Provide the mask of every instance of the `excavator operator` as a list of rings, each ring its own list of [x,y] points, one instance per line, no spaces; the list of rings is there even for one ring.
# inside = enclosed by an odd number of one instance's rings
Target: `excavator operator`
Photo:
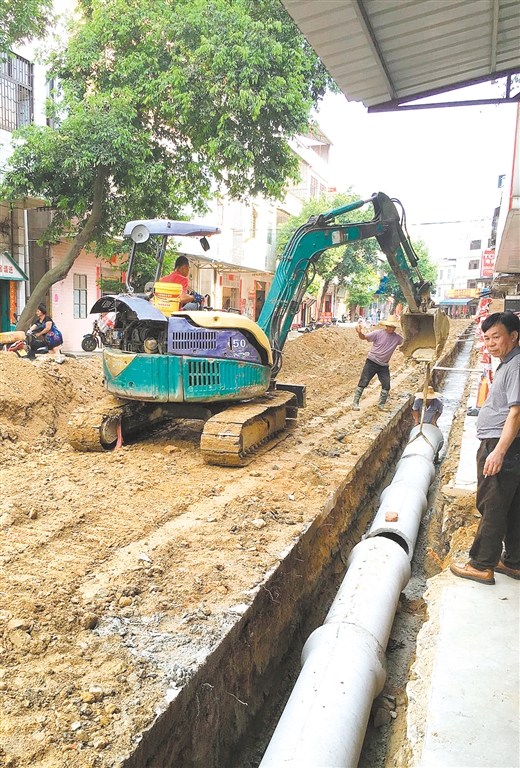
[[[190,265],[187,257],[182,255],[176,258],[174,266],[174,271],[160,279],[159,282],[175,283],[181,286],[182,290],[179,299],[180,308],[183,310],[198,310],[200,307],[200,301],[204,299],[201,295],[194,292],[189,293],[188,281],[188,277]]]

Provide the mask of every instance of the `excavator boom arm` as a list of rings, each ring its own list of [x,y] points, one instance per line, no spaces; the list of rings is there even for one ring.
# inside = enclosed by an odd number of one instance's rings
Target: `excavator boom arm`
[[[377,193],[367,200],[363,200],[338,208],[319,216],[312,217],[293,234],[282,254],[267,298],[257,323],[269,338],[274,356],[273,379],[281,368],[281,353],[293,320],[298,310],[306,290],[314,275],[312,268],[323,251],[372,237],[376,238],[402,290],[412,314],[425,313],[432,304],[430,297],[430,284],[422,279],[415,253],[401,226],[399,214],[393,201],[383,193]],[[336,223],[335,219],[341,215],[361,207],[369,202],[373,205],[375,215],[371,221],[356,223]]]

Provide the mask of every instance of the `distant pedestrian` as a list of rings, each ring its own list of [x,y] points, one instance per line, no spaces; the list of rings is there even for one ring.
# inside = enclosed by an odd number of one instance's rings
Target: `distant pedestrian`
[[[372,342],[372,346],[368,354],[354,395],[353,410],[360,410],[359,402],[364,389],[377,374],[382,387],[379,402],[379,409],[384,410],[390,389],[390,377],[389,362],[395,349],[403,342],[403,337],[397,333],[398,319],[391,315],[379,323],[384,326],[384,330],[379,330],[364,334],[360,326],[356,326],[356,331],[360,339]]]
[[[493,313],[482,322],[482,330],[487,349],[492,356],[501,358],[489,394],[479,413],[477,423],[477,436],[481,442],[477,455],[477,467],[478,479],[476,503],[481,518],[477,532],[469,553],[470,559],[466,565],[451,564],[450,569],[456,576],[492,586],[495,582],[494,572],[502,573],[514,579],[520,579],[520,349],[518,345],[520,336],[520,320],[513,312]]]
[[[436,392],[431,385],[427,388],[426,402],[426,406],[424,418],[424,423],[430,423],[437,426],[437,421],[443,410],[443,406],[440,393]],[[424,392],[417,392],[412,407],[414,421],[414,425],[419,425],[423,407]]]

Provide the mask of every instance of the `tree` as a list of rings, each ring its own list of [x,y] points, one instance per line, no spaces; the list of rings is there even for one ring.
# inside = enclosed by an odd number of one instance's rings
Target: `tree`
[[[371,238],[350,243],[344,248],[331,248],[321,254],[316,265],[316,270],[322,282],[318,293],[321,298],[319,302],[320,311],[331,281],[336,278],[343,284],[348,277],[349,285],[349,294],[355,293],[364,296],[377,281],[374,270],[379,264],[378,258],[379,246],[375,238]],[[277,251],[280,255],[294,231],[312,216],[332,210],[356,201],[362,199],[350,189],[346,192],[337,194],[332,198],[321,197],[307,201],[298,216],[292,217],[279,228],[277,235]],[[361,222],[371,218],[372,213],[368,214],[366,209],[358,209],[335,218],[338,223]],[[355,304],[363,306],[363,302],[355,300]],[[369,295],[373,295],[374,287]]]
[[[412,245],[418,257],[418,265],[422,278],[432,284],[432,292],[434,287],[437,276],[437,265],[430,260],[427,246],[422,239],[416,241],[412,241]],[[384,288],[383,295],[389,296],[393,296],[397,302],[401,302],[405,305],[406,301],[400,286],[391,270],[388,270],[388,279]]]
[[[288,178],[297,179],[297,161],[286,139],[307,127],[310,111],[332,85],[329,75],[277,0],[133,0],[79,0],[80,18],[75,18],[67,45],[52,56],[51,73],[60,82],[60,99],[51,109],[56,128],[32,125],[18,132],[1,193],[9,201],[28,195],[43,198],[54,212],[51,225],[42,238],[51,241],[67,235],[72,244],[59,264],[46,273],[31,294],[17,326],[25,329],[35,308],[54,283],[65,278],[82,248],[93,245],[100,255],[113,247],[113,235],[120,233],[125,222],[134,218],[184,218],[187,210],[201,212],[216,189],[238,199],[257,194],[279,199]]]
[[[52,0],[0,0],[0,54],[6,54],[12,45],[33,39],[43,37],[47,28],[53,20],[52,9]]]

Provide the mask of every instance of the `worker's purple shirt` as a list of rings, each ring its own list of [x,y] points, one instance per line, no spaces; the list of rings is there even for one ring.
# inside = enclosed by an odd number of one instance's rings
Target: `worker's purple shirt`
[[[403,341],[403,337],[396,333],[389,333],[385,330],[378,330],[370,333],[366,335],[366,340],[373,342],[367,358],[380,365],[387,365],[394,351]]]

